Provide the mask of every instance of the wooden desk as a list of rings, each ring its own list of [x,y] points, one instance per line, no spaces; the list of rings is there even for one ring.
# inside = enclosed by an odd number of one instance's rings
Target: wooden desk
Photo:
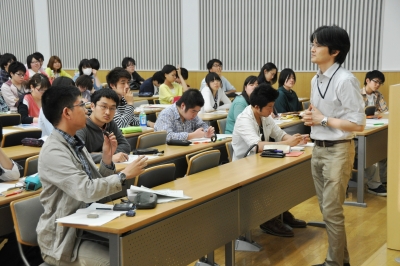
[[[301,97],[299,98],[298,98],[300,102],[303,102],[311,100],[310,99],[306,97]]]
[[[220,112],[216,113],[210,112],[212,113],[206,113],[198,114],[199,118],[206,122],[213,121],[226,118],[228,114],[228,112],[224,113]]]
[[[147,100],[149,104],[155,103],[154,102],[154,100],[158,100],[159,98],[159,96],[157,95],[153,96],[147,97],[142,97],[134,96],[134,102],[143,101],[143,100]]]
[[[220,166],[156,187],[156,189],[182,189],[192,200],[179,201],[166,204],[160,204],[153,210],[138,210],[135,218],[120,217],[102,226],[94,227],[80,225],[60,224],[91,231],[109,239],[111,265],[128,265],[134,263],[138,265],[168,265],[172,263],[176,265],[187,265],[200,257],[225,244],[226,250],[226,258],[225,265],[234,265],[234,258],[233,241],[242,233],[278,214],[296,205],[315,194],[310,165],[311,148],[308,148],[303,156],[297,157],[287,157],[282,159],[268,158],[263,158],[259,156],[250,156],[234,162]],[[246,168],[244,173],[244,164]]]
[[[155,114],[156,112],[160,112],[164,109],[162,108],[156,108],[146,107],[143,109],[144,111],[147,115],[150,114]],[[140,108],[135,108],[134,114],[140,114],[141,111]]]
[[[2,149],[9,158],[13,160],[18,160],[25,159],[32,156],[38,155],[41,149],[41,147],[33,147],[29,146],[17,145],[18,146],[14,146],[2,148]]]

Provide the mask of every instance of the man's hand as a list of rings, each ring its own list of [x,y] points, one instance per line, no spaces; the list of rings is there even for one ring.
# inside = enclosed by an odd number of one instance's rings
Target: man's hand
[[[132,105],[133,105],[134,101],[133,91],[128,87],[125,92],[125,93],[124,97],[127,103],[127,104]]]
[[[121,152],[117,153],[112,156],[112,161],[115,163],[119,163],[128,161],[129,157],[129,155],[125,153]]]
[[[111,165],[112,159],[112,157],[116,150],[118,144],[115,136],[114,133],[111,132],[108,136],[103,135],[104,140],[102,149],[103,153],[102,159],[105,164],[110,165]]]
[[[215,131],[214,127],[210,126],[208,129],[208,130],[204,135],[204,137],[209,138],[210,138],[214,135]]]
[[[188,140],[196,138],[203,138],[204,136],[204,132],[203,128],[198,128],[197,130],[191,133],[189,133],[188,138]]]
[[[92,69],[92,73],[95,78],[97,75],[97,70],[96,69]]]
[[[126,176],[127,180],[128,179],[134,178],[134,177],[143,173],[144,169],[147,165],[147,162],[148,158],[142,155],[135,160],[131,163],[123,170],[120,172],[123,172]]]
[[[310,105],[308,109],[305,111],[304,112],[302,120],[306,126],[311,126],[320,125],[321,122],[324,117],[324,116],[317,108],[312,105]]]
[[[303,139],[302,135],[297,133],[298,134],[295,134],[291,136],[286,139],[285,140],[286,144],[291,146],[292,147],[298,145],[301,141],[302,143]]]

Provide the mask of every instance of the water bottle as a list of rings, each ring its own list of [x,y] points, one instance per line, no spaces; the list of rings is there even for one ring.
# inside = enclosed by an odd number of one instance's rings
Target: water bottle
[[[142,107],[139,115],[139,123],[142,130],[143,131],[147,129],[147,119],[146,114],[143,108]]]

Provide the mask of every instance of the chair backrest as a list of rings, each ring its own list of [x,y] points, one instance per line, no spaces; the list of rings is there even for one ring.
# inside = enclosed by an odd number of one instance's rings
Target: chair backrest
[[[310,101],[304,101],[303,103],[302,101],[303,110],[304,110],[308,109],[310,105]]]
[[[142,149],[151,147],[161,145],[166,143],[167,132],[165,131],[159,131],[155,132],[152,132],[143,134],[139,136],[137,140],[136,149]]]
[[[366,106],[365,109],[365,114],[368,116],[373,116],[375,115],[376,107],[377,106]]]
[[[198,154],[212,149],[212,147],[209,147],[207,148],[193,152],[194,153],[190,153],[186,155],[186,161],[188,165],[191,157],[192,158],[194,156]]]
[[[190,175],[199,172],[215,167],[219,165],[220,155],[220,151],[218,150],[209,150],[211,151],[206,151],[202,153],[200,153],[192,157],[189,161],[187,173],[186,175]]]
[[[21,119],[20,114],[16,113],[18,114],[8,114],[0,115],[0,123],[1,123],[3,127],[10,126],[18,125],[21,124]]]
[[[4,135],[1,143],[1,147],[7,147],[11,146],[22,145],[21,140],[25,138],[37,138],[35,139],[41,138],[41,134],[42,134],[41,130],[23,130],[19,131],[10,133]]]
[[[140,175],[136,178],[136,183],[135,185],[140,187],[142,185],[148,188],[150,188],[175,180],[175,166],[174,162],[169,164],[165,164],[152,167],[148,168]]]
[[[24,172],[24,176],[27,176],[38,173],[38,161],[39,155],[35,155],[37,156],[33,156],[26,159],[25,163]]]
[[[16,234],[18,242],[25,245],[34,246],[38,245],[37,241],[37,237],[36,228],[41,214],[45,211],[41,203],[38,195],[34,195],[36,196],[21,199],[11,202],[10,206],[15,229]]]
[[[140,101],[135,101],[133,104],[133,105],[135,108],[139,107],[144,104],[148,104],[148,100],[142,100]]]
[[[218,127],[219,129],[219,134],[225,134],[226,122],[227,119],[225,118],[226,119],[221,119],[217,120]]]
[[[229,162],[232,162],[233,155],[233,151],[232,142],[230,141],[228,142],[225,143],[225,144],[227,151]]]

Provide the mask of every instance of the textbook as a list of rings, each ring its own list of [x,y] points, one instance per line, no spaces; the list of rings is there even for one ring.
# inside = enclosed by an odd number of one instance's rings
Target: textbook
[[[272,150],[279,150],[283,152],[284,153],[288,153],[292,150],[291,149],[289,145],[279,144],[272,144],[270,145],[264,145],[263,149],[264,151],[267,150],[271,149]]]

